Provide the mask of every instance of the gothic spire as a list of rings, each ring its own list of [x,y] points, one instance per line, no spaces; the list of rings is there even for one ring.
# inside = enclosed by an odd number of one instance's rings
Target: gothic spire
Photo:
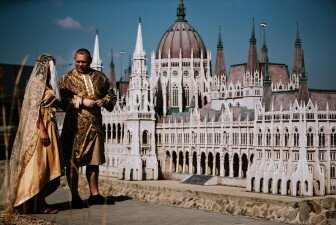
[[[112,87],[114,88],[115,91],[116,89],[116,82],[115,69],[113,59],[113,50],[111,50],[111,55],[110,70],[110,75]]]
[[[227,75],[226,72],[225,61],[224,59],[223,44],[221,37],[221,30],[219,26],[218,40],[217,47],[216,59],[215,70],[215,75],[218,79],[219,80],[223,79],[221,78]]]
[[[142,58],[145,57],[145,53],[146,54],[143,47],[142,31],[141,26],[141,17],[139,17],[138,27],[136,43],[135,49],[133,55],[133,59],[136,58],[140,58],[138,57]]]
[[[301,71],[301,75],[299,80],[301,84],[304,83],[306,83],[308,80],[307,74],[305,70],[304,54],[302,49],[302,58]]]
[[[293,63],[292,74],[301,74],[302,59],[303,55],[302,50],[302,43],[299,32],[298,23],[297,24],[297,31],[295,43],[295,47]]]
[[[99,48],[98,31],[99,30],[96,30],[96,34],[95,39],[93,55],[92,59],[91,68],[95,69],[96,70],[102,71],[102,61],[100,57]]]
[[[223,49],[223,43],[221,37],[221,29],[219,25],[218,39],[217,48],[218,49]]]
[[[183,22],[187,21],[185,20],[186,12],[185,14],[185,9],[184,5],[183,0],[179,0],[179,4],[177,10],[177,20],[175,20],[179,22]]]
[[[250,40],[250,44],[253,43],[251,44],[256,44],[255,31],[254,18],[253,19],[252,30]]]
[[[267,61],[268,61],[268,49],[266,43],[266,24],[264,23],[263,22],[261,28],[262,26],[263,37],[261,51],[261,62],[264,63]]]
[[[250,39],[250,43],[248,57],[247,67],[247,71],[249,71],[253,73],[257,70],[259,70],[259,64],[257,50],[255,34],[254,21],[254,17],[253,19],[252,30]]]
[[[114,68],[113,54],[113,50],[111,48],[111,55],[110,68]]]
[[[298,100],[299,102],[303,102],[307,104],[309,100],[309,95],[308,82],[308,78],[307,74],[305,70],[304,58],[303,51],[302,52],[302,57],[301,72],[299,80],[299,91]]]
[[[263,91],[262,102],[265,108],[265,111],[269,111],[270,109],[272,98],[271,100],[272,94],[271,81],[269,75],[268,62],[268,58],[266,58],[266,61],[264,67],[263,87]]]

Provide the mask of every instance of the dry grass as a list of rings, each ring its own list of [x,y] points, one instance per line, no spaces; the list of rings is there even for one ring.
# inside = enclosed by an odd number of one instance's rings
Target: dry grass
[[[36,218],[25,215],[22,215],[14,213],[9,214],[3,211],[0,211],[0,224],[5,225],[21,225],[19,224],[25,225],[29,224],[46,225],[53,225],[54,223],[41,219]]]

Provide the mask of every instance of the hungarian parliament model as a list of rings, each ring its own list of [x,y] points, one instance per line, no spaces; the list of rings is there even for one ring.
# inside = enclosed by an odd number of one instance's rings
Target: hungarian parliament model
[[[193,176],[208,177],[204,185],[225,185],[243,187],[248,191],[282,195],[305,196],[336,194],[336,91],[309,89],[300,34],[297,29],[291,73],[286,64],[269,62],[264,28],[262,27],[261,55],[258,57],[254,26],[253,22],[249,45],[247,62],[233,65],[227,74],[220,29],[219,32],[214,71],[211,67],[212,59],[200,35],[187,21],[183,1],[179,0],[176,20],[163,35],[155,51],[150,55],[151,71],[146,70],[146,53],[143,47],[141,21],[139,19],[135,48],[128,71],[121,81],[116,82],[113,59],[110,65],[111,81],[117,92],[118,101],[112,112],[102,110],[105,133],[106,163],[99,168],[102,175],[128,180],[156,180],[160,178],[186,180]],[[94,46],[92,68],[102,71],[102,62],[99,55],[99,45],[97,32]]]

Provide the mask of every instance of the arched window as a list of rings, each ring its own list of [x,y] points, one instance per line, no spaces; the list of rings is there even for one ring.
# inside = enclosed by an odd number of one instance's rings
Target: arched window
[[[295,147],[299,146],[299,137],[298,128],[295,128],[294,137],[294,146],[297,146]]]
[[[332,165],[331,168],[330,172],[330,176],[331,178],[335,178],[336,176],[336,169],[334,165]]]
[[[270,129],[268,129],[267,131],[266,138],[266,143],[267,141],[266,145],[268,146],[271,146],[271,136]]]
[[[325,147],[325,135],[324,130],[322,127],[319,132],[319,147]]]
[[[262,133],[261,129],[259,129],[258,138],[258,145],[261,146],[262,144]]]
[[[188,108],[190,104],[190,100],[189,87],[188,85],[186,85],[185,84],[184,89],[185,104]],[[187,72],[189,71],[184,71]]]
[[[112,138],[115,139],[116,139],[116,131],[117,133],[116,125],[117,124],[113,123],[112,132]]]
[[[280,134],[279,129],[277,129],[275,137],[276,146],[280,146]]]
[[[284,134],[285,142],[285,146],[287,147],[289,143],[289,137],[288,128],[286,128],[285,131],[285,136]]]
[[[335,128],[332,128],[330,135],[330,145],[331,147],[335,147],[336,145],[336,135]]]
[[[130,131],[128,130],[127,132],[128,144],[132,143],[131,142],[132,136]]]
[[[310,128],[308,129],[307,138],[307,146],[310,147],[314,146],[314,141],[313,143],[314,139],[313,141],[314,137],[313,139],[314,136],[312,130],[312,128]]]
[[[111,135],[112,137],[111,133],[112,135],[111,128],[111,124],[108,124],[107,134],[107,138],[110,139],[111,139]]]
[[[142,144],[147,145],[148,143],[148,131],[146,130],[144,130],[142,136]]]
[[[173,103],[172,105],[173,107],[177,107],[178,105],[178,88],[176,84],[174,84],[173,89],[173,96],[172,94],[173,99]]]

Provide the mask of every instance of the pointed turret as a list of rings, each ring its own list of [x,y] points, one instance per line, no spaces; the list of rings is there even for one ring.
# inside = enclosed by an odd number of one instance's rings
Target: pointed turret
[[[148,91],[149,87],[148,84],[147,77],[146,54],[143,48],[142,35],[141,22],[141,18],[139,18],[138,28],[135,49],[133,55],[132,71],[131,71],[129,88],[130,102],[130,106],[135,110],[147,110],[148,102]]]
[[[99,71],[102,71],[102,61],[100,57],[99,48],[98,29],[97,31],[96,29],[96,33],[94,47],[93,55],[92,59],[91,68]]]
[[[222,76],[223,77],[227,75],[226,70],[224,56],[223,47],[223,43],[221,37],[221,30],[219,26],[218,40],[217,47],[216,59],[215,70],[215,76],[216,76],[218,80],[222,80]]]
[[[137,57],[143,58],[146,53],[145,52],[143,48],[142,30],[141,27],[141,17],[139,17],[138,27],[137,36],[136,44],[135,49],[133,55],[133,60],[136,56]]]
[[[271,85],[271,81],[269,76],[268,63],[268,58],[266,58],[266,61],[264,67],[263,85],[263,90],[262,103],[265,108],[265,111],[269,111],[270,110],[271,102],[272,92]]]
[[[262,23],[261,26],[262,31],[263,35],[262,45],[261,50],[261,61],[262,63],[266,63],[267,60],[268,62],[268,49],[266,43],[266,33],[265,35],[266,31],[265,32],[266,28],[266,23]]]
[[[250,39],[250,44],[248,56],[247,69],[247,71],[253,72],[253,73],[257,70],[259,70],[259,64],[257,50],[255,34],[254,17],[253,20],[253,26]]]
[[[292,74],[301,74],[302,59],[303,55],[302,50],[302,41],[301,41],[299,32],[298,23],[297,24],[297,31],[295,45],[294,58],[293,63]]]
[[[305,69],[304,59],[303,50],[302,53],[302,57],[301,74],[299,80],[299,94],[298,99],[299,103],[304,102],[306,104],[308,103],[309,99],[308,81],[308,77],[306,72]]]
[[[185,20],[186,12],[185,14],[185,9],[184,5],[183,0],[179,0],[179,4],[177,10],[177,20],[175,21],[182,22],[187,21]]]
[[[131,128],[130,143],[132,143],[129,150],[124,155],[126,163],[119,164],[118,171],[125,171],[124,179],[129,180],[135,180],[150,179],[157,180],[158,178],[159,170],[156,146],[155,129],[156,122],[155,121],[155,113],[149,87],[149,83],[147,77],[146,54],[143,48],[141,24],[141,19],[139,19],[138,29],[135,49],[133,53],[132,70],[129,83],[128,96],[126,104],[126,123],[128,128]]]
[[[116,81],[115,68],[113,58],[113,50],[111,50],[111,55],[110,70],[110,77],[112,86],[115,91],[116,89]]]

